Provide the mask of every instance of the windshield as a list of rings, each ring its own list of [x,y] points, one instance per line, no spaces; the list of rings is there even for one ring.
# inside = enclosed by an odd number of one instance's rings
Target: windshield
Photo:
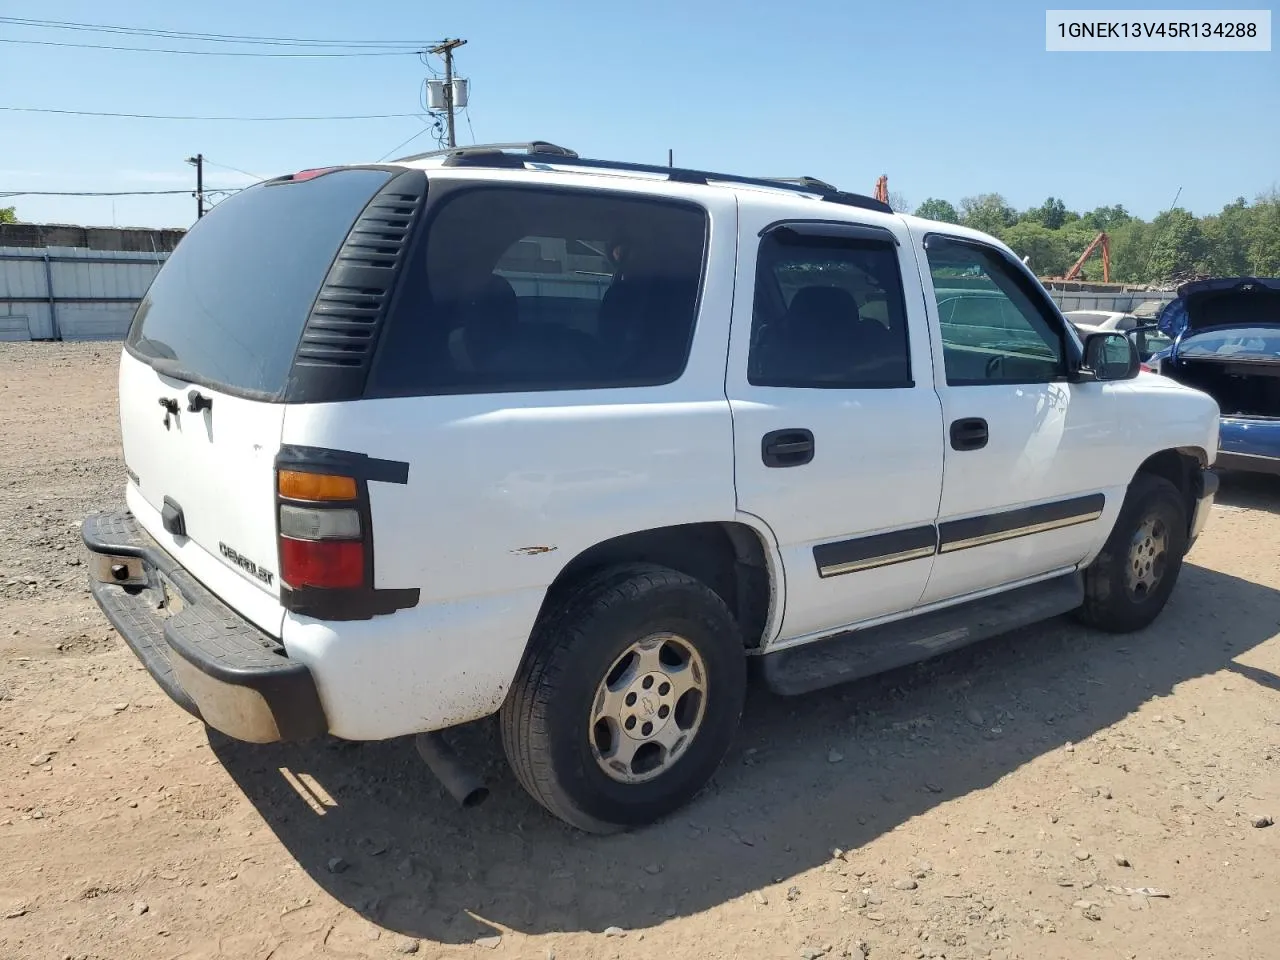
[[[1280,360],[1280,328],[1270,327],[1234,328],[1208,331],[1187,336],[1178,347],[1178,355],[1183,358],[1228,359],[1237,356]]]
[[[359,213],[391,174],[383,169],[346,169],[298,182],[283,181],[251,187],[216,206],[183,237],[138,306],[127,342],[134,353],[172,376],[267,398],[282,395],[310,309],[338,250]]]

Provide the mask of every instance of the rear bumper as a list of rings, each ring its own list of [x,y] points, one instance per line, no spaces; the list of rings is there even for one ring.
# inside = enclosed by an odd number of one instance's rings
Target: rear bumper
[[[1219,451],[1215,461],[1215,469],[1226,471],[1234,471],[1280,475],[1280,453],[1274,456],[1270,456],[1262,454]]]
[[[327,733],[328,724],[310,669],[284,655],[282,645],[246,621],[194,579],[140,527],[132,515],[124,509],[89,516],[82,525],[82,538],[89,552],[90,588],[97,603],[159,685],[178,705],[232,738],[258,743],[305,739]]]

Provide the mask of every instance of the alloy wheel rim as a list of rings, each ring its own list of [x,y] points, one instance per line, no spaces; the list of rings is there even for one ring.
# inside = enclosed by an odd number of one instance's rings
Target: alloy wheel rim
[[[589,729],[592,753],[603,772],[616,782],[630,784],[649,782],[664,773],[687,752],[703,723],[707,694],[707,673],[702,657],[688,640],[674,633],[653,634],[631,644],[614,662],[601,681],[592,702]]]
[[[1126,587],[1131,596],[1138,600],[1143,600],[1155,590],[1163,578],[1167,564],[1168,548],[1168,531],[1164,521],[1158,516],[1147,516],[1139,526],[1130,542],[1126,572]]]

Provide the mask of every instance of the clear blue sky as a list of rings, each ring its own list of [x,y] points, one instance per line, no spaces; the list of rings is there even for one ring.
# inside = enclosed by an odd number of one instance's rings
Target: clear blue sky
[[[1117,203],[1148,219],[1169,205],[1181,185],[1180,205],[1205,215],[1241,194],[1249,198],[1280,183],[1280,54],[1051,54],[1044,51],[1044,4],[791,0],[748,16],[746,2],[653,0],[643,3],[500,0],[321,2],[223,0],[213,3],[6,0],[0,15],[217,33],[329,39],[467,38],[457,66],[472,82],[470,120],[478,141],[550,139],[587,155],[664,163],[670,146],[678,164],[762,175],[811,175],[866,193],[882,172],[910,204],[998,190],[1019,209],[1058,195],[1074,210]],[[414,112],[425,68],[414,56],[319,60],[171,56],[0,43],[0,105],[162,114],[258,115]],[[376,159],[423,126],[417,119],[275,124],[118,120],[0,112],[0,191],[180,189],[192,183],[191,153],[263,176],[324,164]],[[181,196],[110,199],[11,198],[23,220],[126,225],[190,225],[195,201]],[[0,37],[146,46],[147,40],[0,25]],[[213,186],[244,184],[246,177],[211,165],[205,179]],[[425,134],[405,150],[431,147]],[[463,117],[459,141],[472,139]]]

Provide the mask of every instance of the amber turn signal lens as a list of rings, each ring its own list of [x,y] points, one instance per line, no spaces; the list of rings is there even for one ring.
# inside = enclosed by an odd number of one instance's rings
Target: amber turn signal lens
[[[290,499],[309,501],[332,501],[353,500],[357,498],[357,486],[354,477],[310,473],[288,470],[280,470],[278,476],[278,489],[281,496]]]

